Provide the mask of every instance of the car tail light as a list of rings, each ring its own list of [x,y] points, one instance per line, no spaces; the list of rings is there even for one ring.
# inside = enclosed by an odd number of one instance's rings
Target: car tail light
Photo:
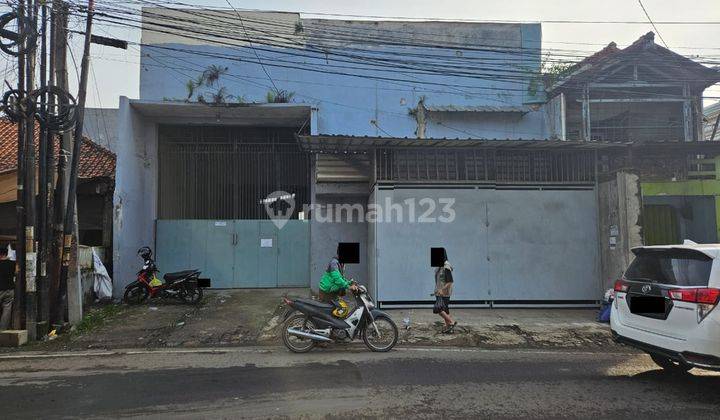
[[[617,280],[616,281],[614,285],[613,298],[613,304],[616,310],[619,308],[619,304],[617,294],[619,292],[627,292],[628,290],[628,284],[622,278]]]
[[[628,288],[628,284],[623,279],[619,279],[615,282],[614,287],[614,291],[617,292],[627,292]]]
[[[668,291],[669,297],[674,300],[696,303],[709,304],[713,305],[717,303],[720,296],[720,289],[712,288],[690,288],[686,289],[672,289]]]
[[[697,289],[697,303],[709,304],[716,305],[720,296],[720,289],[712,288],[704,288],[700,289]]]
[[[674,289],[668,291],[668,294],[671,299],[679,301],[697,303],[697,289]]]
[[[716,306],[720,297],[720,289],[714,288],[689,288],[687,289],[672,289],[667,292],[670,298],[677,301],[688,302],[697,304],[697,320],[699,324]]]

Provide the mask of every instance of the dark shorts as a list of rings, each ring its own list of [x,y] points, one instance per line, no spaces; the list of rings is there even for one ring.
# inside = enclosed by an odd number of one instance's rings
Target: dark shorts
[[[448,314],[450,313],[449,307],[450,301],[450,297],[446,297],[438,296],[437,295],[435,304],[433,308],[433,313],[438,314],[441,312],[444,312]]]

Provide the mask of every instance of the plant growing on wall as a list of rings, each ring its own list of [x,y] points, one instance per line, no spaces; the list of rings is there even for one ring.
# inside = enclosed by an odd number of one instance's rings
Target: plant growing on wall
[[[532,77],[528,87],[528,93],[532,96],[536,95],[539,91],[550,87],[571,73],[574,69],[576,63],[572,62],[551,60],[548,54],[543,60],[540,66],[540,70],[537,75]]]
[[[216,65],[210,65],[195,79],[189,79],[185,85],[187,96],[185,100],[188,102],[194,100],[200,103],[206,103],[221,104],[226,103],[230,100],[236,99],[240,103],[244,103],[244,97],[228,94],[226,87],[220,85],[220,78],[227,73],[229,67],[224,67]]]
[[[287,103],[291,102],[295,95],[295,92],[288,91],[283,89],[279,89],[275,90],[271,90],[267,92],[266,97],[266,103]]]

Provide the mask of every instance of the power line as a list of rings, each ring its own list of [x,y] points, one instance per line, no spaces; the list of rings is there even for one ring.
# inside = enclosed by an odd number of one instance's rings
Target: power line
[[[191,39],[195,39],[207,41],[212,43],[231,46],[235,48],[244,48],[235,44],[226,42],[219,42],[216,40],[209,40],[205,38],[192,35],[178,33],[177,30],[168,30],[150,29],[146,28],[144,29],[164,33],[173,34]],[[496,72],[507,74],[515,73],[526,74],[530,72],[506,69],[481,67],[487,71]],[[378,59],[374,59],[363,56],[343,54],[340,56],[345,56],[351,59],[358,59],[368,61],[380,61],[385,62],[392,61],[396,62],[398,60]],[[449,66],[445,66],[440,72],[446,75],[464,77],[471,77],[471,75],[458,73],[459,72],[451,73],[444,69]],[[224,39],[237,40],[239,39],[225,35],[211,33],[207,36],[220,37]],[[272,50],[264,49],[268,51],[281,54],[288,54],[284,51]],[[290,55],[308,56],[308,51],[303,51],[300,54],[296,53]],[[267,45],[287,47],[287,45],[280,45],[267,42],[262,43]],[[427,73],[427,67],[421,68],[421,73]],[[416,66],[418,62],[409,62],[408,65]],[[317,54],[319,52],[312,49],[311,53]],[[526,77],[522,77],[522,82],[526,82]],[[316,54],[311,58],[317,58]],[[493,76],[486,73],[485,76]],[[177,29],[171,26],[168,28]],[[431,69],[431,72],[438,72]],[[497,79],[497,74],[493,78]],[[247,41],[246,38],[241,41]],[[332,54],[338,54],[336,51]],[[353,64],[358,65],[355,61]],[[505,79],[510,80],[507,76]],[[372,69],[377,71],[377,68]],[[327,50],[325,53],[329,53]]]
[[[266,70],[267,66],[376,80],[392,84],[400,84],[442,86],[449,89],[468,88],[475,92],[461,91],[465,94],[483,96],[482,92],[498,91],[527,93],[530,78],[540,76],[540,70],[524,68],[516,63],[529,62],[539,64],[539,55],[532,52],[537,48],[524,48],[489,46],[457,46],[478,53],[488,53],[494,56],[454,55],[456,49],[436,42],[432,45],[441,51],[452,50],[446,54],[429,54],[425,51],[412,52],[384,51],[356,48],[330,49],[326,46],[306,42],[302,43],[281,34],[283,29],[292,29],[291,25],[269,20],[240,18],[244,36],[239,36],[231,30],[237,21],[210,15],[202,10],[174,9],[194,18],[171,17],[145,10],[142,14],[165,19],[160,22],[145,22],[134,19],[140,12],[133,9],[123,9],[115,3],[103,8],[105,19],[113,25],[143,29],[153,32],[169,34],[214,45],[227,46],[239,51],[250,48],[255,60],[233,53],[223,54],[179,48],[173,49],[178,52],[252,64],[258,64],[276,89],[275,83]],[[339,37],[343,40],[374,44],[384,42],[381,35],[368,36],[330,28],[326,32],[323,25],[321,35],[312,37],[322,41]],[[455,80],[442,84],[442,79],[419,79],[420,76],[435,77],[456,77],[504,83],[498,86],[458,84]],[[396,37],[390,40],[393,46],[401,48],[426,48],[428,44],[402,40]],[[274,58],[270,64],[261,58],[258,50],[285,56],[289,59]],[[136,1],[129,4],[160,4],[152,1]],[[148,48],[165,48],[162,46],[137,43]],[[247,20],[263,27],[246,26]],[[269,25],[281,33],[265,30]],[[257,42],[267,47],[255,47]],[[143,23],[157,27],[144,27]],[[238,17],[240,12],[233,8]],[[215,24],[207,24],[208,19]],[[288,51],[278,51],[281,47]],[[679,67],[671,63],[669,67]],[[510,85],[520,85],[516,89]],[[646,60],[647,65],[654,64]],[[327,59],[332,56],[332,63]]]
[[[642,0],[638,0],[638,2],[642,9],[648,20],[659,37],[663,43],[666,48],[669,48],[667,44],[660,33],[650,16],[642,2]]]
[[[279,90],[261,60],[256,50],[255,50],[251,41],[249,41],[250,48],[251,48],[255,55],[263,71],[266,75],[273,86],[276,93],[279,93]],[[242,18],[235,8],[232,5],[229,0],[226,0],[227,4],[234,10],[240,22],[242,28],[245,33],[246,37],[248,36]]]
[[[450,18],[426,17],[375,15],[349,14],[325,12],[297,11],[269,10],[246,8],[240,10],[254,12],[285,13],[294,13],[319,16],[360,18],[411,21],[418,21],[423,22],[427,21],[448,22],[479,23],[510,23],[514,24],[531,23],[554,24],[644,24],[648,23],[644,21],[614,20],[539,20],[535,21],[519,20],[492,19]],[[713,25],[720,24],[720,21],[659,21],[658,24],[686,25]],[[223,10],[220,8],[209,6],[202,7],[212,10]],[[180,2],[165,2],[172,4],[184,4]],[[135,3],[143,3],[141,0]],[[193,5],[188,5],[191,6],[198,7]]]

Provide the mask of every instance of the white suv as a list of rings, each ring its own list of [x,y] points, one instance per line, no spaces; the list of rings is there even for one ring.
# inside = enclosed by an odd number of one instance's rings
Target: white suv
[[[611,330],[616,341],[638,348],[648,353],[657,364],[667,370],[686,371],[693,367],[720,370],[720,309],[715,310],[720,298],[720,244],[698,244],[686,240],[683,245],[649,246],[633,248],[635,257],[622,278],[615,283],[615,297],[611,313]]]

